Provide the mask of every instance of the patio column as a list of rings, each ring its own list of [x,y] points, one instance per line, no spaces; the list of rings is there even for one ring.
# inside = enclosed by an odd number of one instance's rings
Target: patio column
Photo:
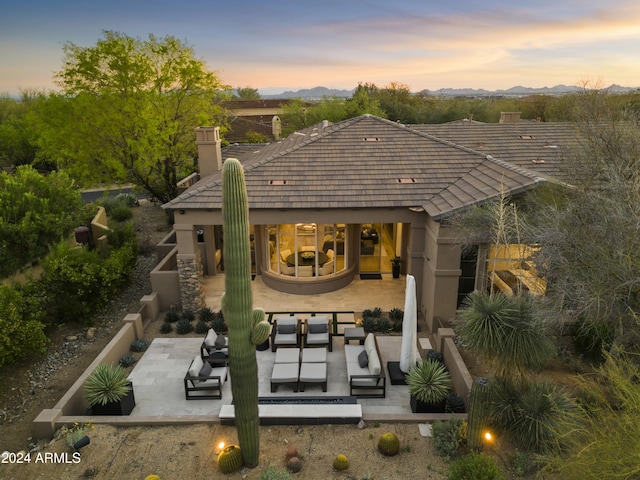
[[[430,219],[426,225],[426,234],[424,280],[423,290],[424,294],[423,303],[427,313],[425,317],[429,330],[433,333],[434,325],[434,318],[438,317],[446,321],[452,319],[456,316],[458,284],[461,273],[460,266],[460,247],[450,229]]]
[[[180,299],[182,310],[187,311],[196,312],[204,306],[204,297],[203,268],[197,243],[197,237],[194,225],[184,224],[175,224],[174,229],[178,246],[177,261],[178,276],[180,289]]]

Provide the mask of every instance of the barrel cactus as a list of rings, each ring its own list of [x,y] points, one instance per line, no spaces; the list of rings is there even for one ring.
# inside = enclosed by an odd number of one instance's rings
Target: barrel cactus
[[[394,433],[388,432],[381,435],[378,442],[378,449],[383,455],[388,456],[392,456],[396,455],[399,451],[399,438]]]
[[[222,298],[222,312],[228,326],[229,365],[238,439],[245,465],[252,468],[258,465],[259,457],[258,375],[255,345],[262,343],[269,337],[270,327],[262,309],[253,309],[253,303],[251,283],[251,264],[250,235],[248,215],[248,203],[243,168],[237,159],[229,158],[224,163],[222,173],[222,185],[223,195],[222,206],[224,237],[223,254],[225,261],[225,292]]]
[[[333,461],[333,468],[340,471],[345,470],[349,467],[349,463],[348,459],[345,455],[341,454],[338,454]]]
[[[218,456],[218,465],[220,469],[223,473],[232,473],[240,469],[243,465],[243,458],[240,447],[233,445],[228,445],[221,450]]]

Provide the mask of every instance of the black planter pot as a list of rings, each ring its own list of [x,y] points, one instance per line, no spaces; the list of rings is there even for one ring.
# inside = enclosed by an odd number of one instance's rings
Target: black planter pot
[[[392,274],[393,278],[399,278],[400,274],[400,265],[392,265]]]
[[[118,402],[112,402],[105,405],[92,405],[91,409],[93,415],[116,415],[120,416],[125,415],[129,415],[135,406],[135,399],[133,389],[133,387],[128,394]],[[131,381],[129,384],[132,388]]]
[[[445,413],[445,400],[443,399],[442,401],[434,403],[430,403],[419,401],[415,396],[411,395],[410,398],[410,405],[413,413]]]

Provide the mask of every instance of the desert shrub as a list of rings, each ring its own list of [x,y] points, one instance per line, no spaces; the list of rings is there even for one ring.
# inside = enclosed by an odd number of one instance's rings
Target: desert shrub
[[[395,332],[401,332],[403,327],[403,323],[402,319],[400,320],[393,320],[392,322],[391,329]]]
[[[184,311],[181,316],[181,319],[185,319],[189,321],[190,322],[194,320],[195,319],[195,315],[194,312],[190,311]]]
[[[0,227],[0,277],[11,275],[25,265],[45,255],[51,245],[70,235],[75,227],[91,218],[90,210],[96,207],[86,207],[73,181],[63,172],[52,172],[46,176],[39,173],[29,165],[18,166],[14,173],[0,172],[0,201],[2,221]]]
[[[362,315],[363,319],[366,318],[370,317],[373,318],[373,310],[371,309],[365,309],[364,311],[363,309]]]
[[[195,328],[195,332],[199,334],[206,334],[209,328],[210,328],[208,323],[204,321],[200,320],[196,323]]]
[[[160,333],[165,334],[171,333],[173,330],[171,323],[164,321],[166,322],[163,322],[160,328]]]
[[[189,333],[193,331],[193,326],[189,320],[185,318],[182,318],[176,322],[176,332],[179,334],[184,335]]]
[[[377,330],[382,333],[388,333],[391,329],[391,324],[388,318],[384,317],[382,317],[378,319],[377,324]]]
[[[429,359],[437,361],[441,363],[444,363],[444,357],[442,353],[434,349],[428,349],[425,353],[425,359]]]
[[[146,351],[149,345],[147,341],[143,339],[139,339],[131,343],[130,347],[131,351],[136,352],[142,352]]]
[[[109,231],[107,231],[107,240],[109,244],[112,248],[117,249],[121,248],[129,242],[135,242],[136,240],[135,232],[132,223],[127,223],[125,224],[119,224],[111,225]]]
[[[110,217],[117,222],[121,223],[131,219],[133,216],[133,212],[131,208],[123,204],[120,204],[113,208],[110,213]]]
[[[366,333],[374,332],[375,331],[377,326],[376,321],[374,318],[369,316],[370,317],[364,317],[361,324],[364,329]]]
[[[450,480],[502,480],[507,478],[505,474],[501,471],[493,457],[480,453],[472,452],[451,462],[447,478]]]
[[[139,205],[138,199],[137,198],[135,194],[131,193],[119,193],[115,198],[117,202],[128,207],[133,207]]]
[[[505,381],[498,380],[493,384],[491,414],[490,419],[491,423],[504,432],[511,442],[516,446],[522,449],[543,453],[551,451],[558,447],[558,439],[556,433],[563,430],[562,426],[568,421],[575,408],[574,404],[569,398],[558,386],[546,381],[537,381],[524,385],[517,386]]]
[[[292,478],[290,474],[286,469],[278,470],[272,465],[269,465],[265,471],[260,475],[259,480],[289,480]]]
[[[120,358],[119,363],[123,368],[127,368],[133,365],[137,362],[136,358],[132,355],[131,354],[127,354]]]
[[[211,328],[213,328],[215,332],[219,333],[228,331],[228,327],[221,312],[217,312],[219,313],[216,313],[214,318],[211,323]]]
[[[199,311],[198,316],[199,320],[205,322],[212,322],[216,316],[216,315],[209,307],[205,306]]]
[[[180,318],[180,314],[177,311],[173,310],[169,310],[165,315],[164,321],[167,323],[173,323],[177,322]]]
[[[589,322],[580,320],[572,327],[571,332],[574,347],[579,354],[590,360],[601,362],[604,358],[603,351],[609,349],[613,343],[615,335],[615,330],[613,324],[602,321],[595,321]]]
[[[445,402],[445,411],[452,413],[465,413],[465,407],[464,400],[458,395],[452,392],[447,395]]]
[[[522,452],[516,452],[508,457],[508,462],[509,468],[514,475],[521,477],[532,473],[542,466],[541,463],[541,458],[537,458],[528,453]]]
[[[6,285],[0,285],[0,366],[12,363],[31,354],[46,352],[47,339],[44,333],[44,324],[38,320],[42,314],[40,310],[29,303],[29,297],[23,297],[22,290]]]
[[[398,308],[392,308],[389,312],[389,317],[392,321],[397,322],[402,322],[402,321],[404,317],[404,313],[402,309]]]
[[[434,445],[437,454],[448,460],[458,455],[464,445],[466,438],[466,421],[452,417],[449,421],[435,421],[432,425],[432,432]]]
[[[43,272],[39,281],[30,282],[28,288],[37,294],[42,308],[46,313],[46,321],[50,324],[62,324],[70,320],[83,324],[91,324],[96,310],[100,310],[107,302],[125,286],[135,266],[137,258],[137,250],[134,244],[128,243],[121,248],[112,250],[107,258],[101,258],[97,252],[86,249],[74,249],[64,241],[52,248],[50,253],[42,263]]]

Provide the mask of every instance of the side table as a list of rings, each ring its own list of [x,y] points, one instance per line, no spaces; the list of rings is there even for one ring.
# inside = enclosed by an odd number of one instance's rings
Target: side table
[[[344,341],[345,345],[350,343],[351,340],[355,340],[359,341],[360,345],[363,345],[366,335],[363,327],[355,327],[351,328],[344,328]]]

